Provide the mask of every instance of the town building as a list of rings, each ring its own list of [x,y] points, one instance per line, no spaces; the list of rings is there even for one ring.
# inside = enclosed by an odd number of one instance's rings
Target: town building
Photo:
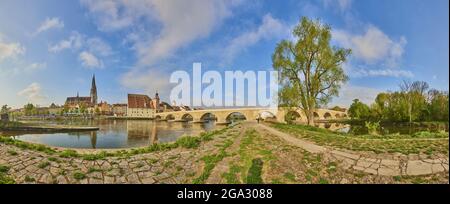
[[[98,106],[97,107],[99,111],[99,114],[102,115],[112,115],[112,106],[110,105],[105,101],[106,102],[102,101],[98,104]]]
[[[65,104],[65,107],[72,111],[79,111],[79,109],[85,109],[91,112],[97,105],[98,96],[97,95],[97,89],[95,79],[95,75],[93,75],[91,87],[90,92],[90,96],[86,97],[87,96],[79,96],[79,93],[77,93],[77,96],[73,97],[67,97]]]
[[[146,95],[136,94],[128,94],[128,100],[127,115],[128,117],[139,118],[154,118],[154,115],[156,111],[155,107],[152,105],[154,104],[150,97]]]
[[[126,104],[113,104],[112,107],[112,112],[113,116],[119,117],[126,116],[127,114],[127,109],[128,105]]]

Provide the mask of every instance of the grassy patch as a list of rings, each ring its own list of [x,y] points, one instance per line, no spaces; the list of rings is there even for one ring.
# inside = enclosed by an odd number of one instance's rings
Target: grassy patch
[[[74,150],[65,150],[59,153],[59,155],[60,157],[65,158],[70,158],[77,157],[80,155]]]
[[[235,164],[232,164],[229,168],[229,172],[225,172],[222,176],[225,180],[227,184],[239,184],[240,182],[237,176],[237,174],[241,171],[241,167]]]
[[[295,182],[295,175],[289,172],[285,173],[284,173],[283,177],[290,181]]]
[[[16,151],[12,150],[7,150],[7,153],[13,156],[18,155],[18,153]]]
[[[34,144],[25,142],[11,138],[7,137],[1,137],[0,135],[0,143],[3,143],[8,145],[12,145],[18,147],[22,149],[26,149],[33,150],[46,153],[48,154],[52,154],[56,152],[55,150],[51,148],[44,145],[38,144]]]
[[[47,161],[44,162],[42,162],[38,164],[38,167],[41,168],[45,168],[51,164]]]
[[[249,169],[248,172],[246,180],[247,185],[248,184],[262,184],[263,182],[262,178],[261,177],[262,172],[263,162],[261,159],[257,158],[252,160],[252,164]]]
[[[92,167],[91,166],[88,170],[88,173],[99,172],[103,172],[103,170],[98,168]]]
[[[49,157],[47,158],[49,161],[56,162],[60,162],[59,159],[58,159],[54,157]]]
[[[431,154],[439,153],[448,154],[449,150],[449,143],[447,139],[448,137],[448,133],[440,133],[420,132],[413,135],[364,135],[358,136],[347,134],[333,132],[325,129],[303,125],[291,125],[278,123],[276,124],[272,124],[272,126],[284,132],[290,133],[295,136],[313,141],[319,145],[332,146],[344,149],[348,149],[356,151],[372,151],[376,153],[394,153],[396,152],[406,154],[418,154],[420,153],[432,155]],[[430,141],[426,139],[430,137]]]
[[[81,180],[87,177],[86,176],[84,173],[79,172],[75,172],[73,175],[73,179],[74,178],[77,180]]]
[[[35,182],[36,181],[35,178],[31,177],[27,175],[26,175],[24,179],[25,182]]]
[[[4,165],[0,165],[0,173],[7,173],[9,171],[10,167]]]
[[[233,144],[233,140],[226,140],[223,145],[218,154],[216,154],[204,156],[201,160],[203,160],[205,164],[205,166],[201,175],[193,180],[194,185],[195,184],[201,184],[205,182],[209,177],[213,169],[216,165],[216,164],[222,160],[228,155],[225,151],[227,148]]]

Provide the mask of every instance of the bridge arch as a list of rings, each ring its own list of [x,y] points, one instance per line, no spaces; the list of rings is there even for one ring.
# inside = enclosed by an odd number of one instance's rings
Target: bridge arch
[[[175,116],[172,114],[168,114],[165,119],[168,121],[171,120],[175,120]]]
[[[341,118],[341,114],[337,113],[336,112],[335,117],[336,119],[340,119]]]
[[[326,112],[323,117],[325,119],[332,119],[332,115],[328,112]]]
[[[316,120],[320,119],[320,117],[318,113],[316,112],[313,113],[313,118]]]
[[[296,111],[288,111],[285,115],[285,121],[288,122],[296,122],[301,121],[302,117],[301,117],[300,113],[299,113]]]
[[[217,120],[217,116],[214,114],[210,112],[206,112],[208,113],[203,113],[205,114],[201,115],[200,120],[203,121],[215,121]]]
[[[194,119],[192,115],[188,113],[186,113],[180,118],[184,121],[193,121],[193,119]]]
[[[225,117],[226,122],[232,122],[234,120],[246,120],[250,119],[244,114],[240,112],[232,112],[228,114],[227,113],[226,119]]]

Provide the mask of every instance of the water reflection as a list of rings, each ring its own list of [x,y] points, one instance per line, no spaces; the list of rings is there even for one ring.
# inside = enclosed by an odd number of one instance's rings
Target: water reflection
[[[202,132],[222,128],[221,126],[217,126],[211,121],[204,123],[163,122],[156,122],[148,120],[101,120],[97,121],[81,122],[71,121],[64,124],[78,125],[97,126],[101,129],[97,131],[76,132],[68,133],[35,133],[5,132],[1,134],[11,136],[20,140],[44,144],[52,146],[76,148],[91,148],[95,149],[114,148],[129,148],[146,146],[157,143],[162,143],[171,142],[182,136],[191,135],[197,135]]]

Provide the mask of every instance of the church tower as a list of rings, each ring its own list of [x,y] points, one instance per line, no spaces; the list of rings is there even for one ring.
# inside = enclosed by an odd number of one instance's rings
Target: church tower
[[[97,105],[97,98],[98,100],[97,94],[97,90],[95,80],[95,74],[94,74],[92,79],[92,83],[90,92],[91,102],[94,106]]]

